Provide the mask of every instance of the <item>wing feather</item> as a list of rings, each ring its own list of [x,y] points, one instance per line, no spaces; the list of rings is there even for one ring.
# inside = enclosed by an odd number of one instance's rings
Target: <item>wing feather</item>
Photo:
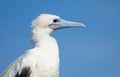
[[[10,63],[10,67],[9,65],[6,70],[0,75],[0,77],[30,77],[31,70],[29,66],[30,65],[25,64],[27,63],[26,55],[24,55],[20,57],[11,64]],[[25,63],[25,61],[26,61],[26,62]]]

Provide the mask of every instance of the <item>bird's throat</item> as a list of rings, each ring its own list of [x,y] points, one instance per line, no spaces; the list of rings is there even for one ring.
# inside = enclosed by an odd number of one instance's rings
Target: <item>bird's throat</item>
[[[50,32],[49,34],[48,30],[44,30],[39,28],[34,28],[32,29],[31,30],[31,38],[35,46],[43,47],[47,48],[45,47],[52,48],[57,47],[58,49],[56,41],[51,35],[50,37]]]

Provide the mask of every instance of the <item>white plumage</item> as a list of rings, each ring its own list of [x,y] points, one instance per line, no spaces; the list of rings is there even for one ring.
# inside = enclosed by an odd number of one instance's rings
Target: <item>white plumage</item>
[[[59,51],[58,46],[55,39],[54,38],[50,36],[51,32],[55,30],[67,27],[84,27],[84,24],[80,23],[73,22],[62,20],[59,16],[47,14],[42,14],[36,18],[32,23],[31,30],[31,37],[35,47],[32,49],[26,51],[26,53],[17,59],[2,73],[0,77],[59,77]]]

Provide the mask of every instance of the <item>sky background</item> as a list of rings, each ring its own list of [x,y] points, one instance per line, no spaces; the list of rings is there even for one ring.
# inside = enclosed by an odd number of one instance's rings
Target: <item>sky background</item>
[[[64,29],[53,32],[52,36],[56,38],[59,45],[60,51],[60,57],[61,61],[60,66],[60,77],[120,77],[120,0],[0,0],[0,73],[2,73],[7,66],[26,51],[26,50],[30,49],[34,46],[33,45],[30,40],[30,33],[29,35],[30,29],[31,21],[36,18],[39,14],[44,13],[48,13],[58,15],[62,18],[67,20],[81,22],[85,24],[87,28],[76,28]]]

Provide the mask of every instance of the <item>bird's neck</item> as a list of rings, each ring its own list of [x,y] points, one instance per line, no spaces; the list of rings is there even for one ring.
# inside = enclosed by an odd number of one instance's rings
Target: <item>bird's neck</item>
[[[47,47],[49,48],[47,49],[57,47],[57,44],[55,39],[51,36],[50,35],[50,31],[46,29],[36,28],[38,27],[34,28],[31,30],[31,37],[33,42],[35,46],[36,47],[48,48]]]

